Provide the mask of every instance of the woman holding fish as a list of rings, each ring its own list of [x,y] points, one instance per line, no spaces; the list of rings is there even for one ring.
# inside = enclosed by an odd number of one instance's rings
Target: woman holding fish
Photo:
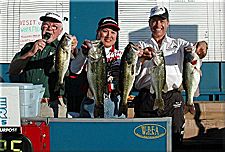
[[[172,131],[173,147],[181,143],[182,143],[183,134],[184,130],[184,110],[183,112],[184,103],[182,95],[179,89],[183,81],[188,81],[183,79],[185,63],[190,61],[185,59],[185,54],[191,54],[189,60],[193,61],[192,53],[197,54],[196,62],[200,62],[200,58],[204,58],[206,54],[207,48],[207,43],[203,41],[197,43],[197,46],[190,43],[182,39],[176,39],[169,37],[166,33],[169,26],[169,15],[166,7],[156,6],[151,9],[150,13],[149,22],[149,26],[152,33],[151,38],[145,41],[140,41],[139,46],[140,50],[139,55],[140,56],[137,65],[140,72],[136,78],[135,84],[135,88],[139,90],[139,95],[134,99],[135,105],[135,117],[141,118],[154,117],[172,117]],[[186,103],[193,107],[193,103]],[[196,48],[196,52],[192,51],[194,47]],[[198,74],[197,69],[194,73]],[[198,83],[192,84],[198,86]]]
[[[80,117],[89,117],[112,118],[125,117],[126,113],[126,103],[122,104],[121,102],[121,98],[127,98],[121,96],[121,90],[120,79],[119,77],[123,74],[120,74],[121,65],[120,65],[123,53],[122,51],[116,49],[115,46],[117,39],[118,32],[120,29],[117,23],[114,19],[110,17],[106,17],[101,19],[98,24],[97,34],[96,36],[97,40],[93,41],[85,40],[82,45],[82,51],[80,51],[75,59],[71,63],[71,71],[74,73],[79,73],[87,64],[87,74],[89,85],[88,97],[84,99],[82,103],[81,108]],[[124,115],[122,109],[120,109],[121,105],[125,106]]]

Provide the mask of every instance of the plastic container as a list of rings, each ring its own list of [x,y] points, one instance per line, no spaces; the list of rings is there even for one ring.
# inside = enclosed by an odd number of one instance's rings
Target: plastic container
[[[0,87],[8,86],[6,87],[13,86],[19,86],[19,95],[20,107],[20,111],[21,117],[34,117],[38,116],[38,115],[40,111],[40,100],[43,96],[45,89],[42,85],[34,85],[31,83],[0,83]]]

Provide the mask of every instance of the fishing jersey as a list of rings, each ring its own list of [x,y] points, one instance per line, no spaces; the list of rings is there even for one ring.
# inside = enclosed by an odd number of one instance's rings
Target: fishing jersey
[[[182,84],[182,79],[184,55],[184,48],[187,47],[191,47],[193,44],[182,39],[175,39],[170,37],[166,35],[162,42],[160,49],[156,41],[152,38],[149,39],[145,41],[140,41],[139,44],[140,45],[142,49],[149,47],[153,47],[156,51],[159,50],[163,52],[165,61],[166,79],[166,83],[168,88],[167,92],[174,89],[178,89]],[[135,88],[139,90],[144,88],[146,89],[150,89],[151,85],[151,79],[150,70],[152,66],[154,66],[151,60],[145,60],[142,64],[139,60],[137,64],[138,71],[137,76],[135,82]]]
[[[48,98],[50,97],[49,88],[49,78],[48,73],[54,64],[54,56],[57,45],[59,41],[57,40],[56,40],[51,43],[46,45],[46,46],[42,51],[38,51],[35,55],[31,57],[22,73],[18,75],[10,75],[10,81],[13,82],[21,82],[37,84],[43,84],[44,89],[45,87],[45,92],[43,96],[44,98]],[[13,59],[13,60],[18,59],[18,58],[26,53],[31,50],[35,42],[29,42],[22,48],[20,52],[16,53],[16,54]]]
[[[119,79],[120,67],[121,59],[123,52],[115,49],[113,45],[112,48],[105,48],[106,57],[107,61],[107,75],[108,89],[108,93],[110,93],[115,90],[115,91],[119,92]]]
[[[110,93],[114,90],[118,89],[120,66],[121,59],[123,52],[116,49],[115,48],[114,46],[113,46],[109,48],[105,48],[105,53],[107,64],[107,83],[108,83],[106,87],[107,87],[108,93]],[[82,50],[79,50],[78,54],[75,59],[71,61],[71,65],[70,69],[73,73],[78,74],[80,74],[82,70],[82,69],[86,67],[85,64],[87,64],[87,56],[85,56],[82,52]]]

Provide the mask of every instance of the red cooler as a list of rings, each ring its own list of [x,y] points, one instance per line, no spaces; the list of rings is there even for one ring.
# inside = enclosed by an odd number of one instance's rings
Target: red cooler
[[[49,152],[50,150],[50,140],[49,127],[47,123],[47,121],[33,120],[24,120],[22,124],[22,134],[24,135],[31,140],[32,145],[33,149],[34,152]]]

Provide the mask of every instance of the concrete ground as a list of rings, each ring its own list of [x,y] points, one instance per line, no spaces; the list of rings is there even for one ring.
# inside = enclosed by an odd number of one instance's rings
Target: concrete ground
[[[221,101],[202,101],[200,102],[195,102],[196,114],[192,116],[189,112],[185,116],[185,127],[184,140],[183,145],[176,149],[175,152],[224,152],[225,150],[225,102]]]

